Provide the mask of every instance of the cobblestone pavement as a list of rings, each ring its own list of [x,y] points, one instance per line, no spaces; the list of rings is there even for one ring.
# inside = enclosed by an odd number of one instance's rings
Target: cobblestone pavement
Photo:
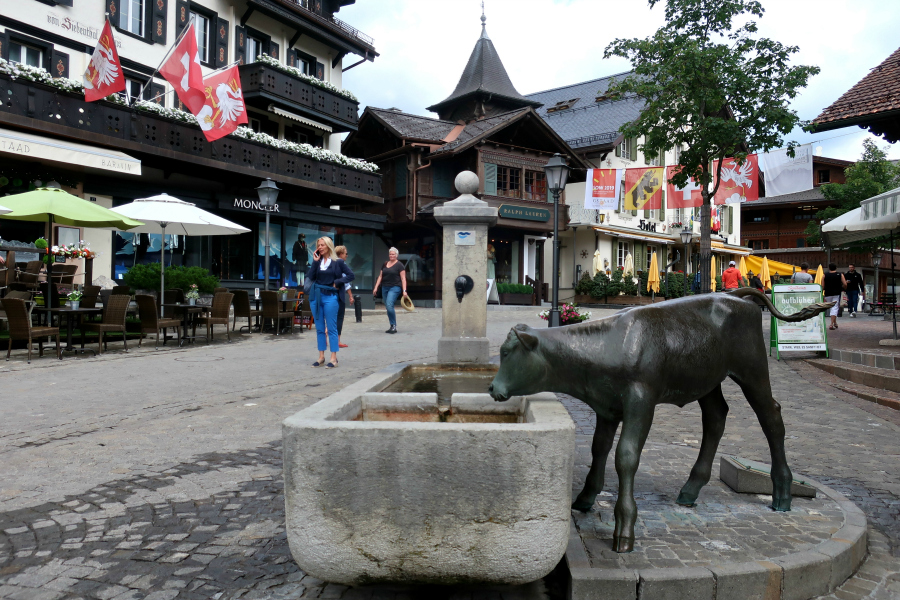
[[[159,351],[114,352],[99,358],[0,362],[0,598],[123,598],[403,598],[531,598],[560,597],[560,588],[552,580],[518,588],[417,590],[386,588],[346,588],[327,584],[300,573],[290,556],[284,536],[280,452],[280,423],[285,417],[392,361],[433,361],[440,330],[440,311],[400,314],[400,335],[384,336],[385,322],[367,317],[363,324],[347,323],[340,368],[328,372],[308,367],[315,357],[312,333],[283,337],[243,335],[238,342]],[[790,464],[797,473],[822,481],[855,501],[870,517],[870,559],[832,598],[900,598],[900,463],[900,426],[857,405],[866,402],[835,391],[814,376],[793,369],[794,361],[769,362],[776,396],[784,408]],[[721,452],[769,462],[762,432],[736,386],[725,384],[731,410]],[[650,443],[694,449],[701,417],[697,405],[659,408]],[[494,353],[512,325],[521,322],[543,327],[534,310],[489,312],[489,335]],[[593,430],[592,415],[572,402],[582,445]]]

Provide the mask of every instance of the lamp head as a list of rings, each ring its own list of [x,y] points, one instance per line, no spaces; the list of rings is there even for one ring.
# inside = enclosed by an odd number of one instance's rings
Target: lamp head
[[[872,254],[872,261],[873,267],[879,267],[883,256],[881,252],[876,250]]]
[[[685,245],[689,244],[692,241],[693,231],[689,229],[682,229],[680,236],[683,243]]]
[[[277,187],[276,183],[269,178],[265,179],[258,188],[256,188],[260,201],[260,205],[265,208],[273,208],[278,195],[281,190]]]
[[[569,171],[569,167],[561,154],[555,153],[544,167],[548,189],[552,192],[558,192],[564,189],[566,185]]]

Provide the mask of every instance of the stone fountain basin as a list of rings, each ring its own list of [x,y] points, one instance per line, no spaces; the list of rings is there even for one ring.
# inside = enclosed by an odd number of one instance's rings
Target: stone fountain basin
[[[283,425],[287,541],[296,561],[305,572],[323,580],[350,585],[385,582],[454,584],[459,583],[523,584],[546,576],[564,555],[568,543],[575,428],[570,416],[553,394],[539,394],[497,403],[487,394],[453,394],[449,404],[439,402],[436,393],[379,393],[408,367],[400,364],[370,376],[288,418]]]

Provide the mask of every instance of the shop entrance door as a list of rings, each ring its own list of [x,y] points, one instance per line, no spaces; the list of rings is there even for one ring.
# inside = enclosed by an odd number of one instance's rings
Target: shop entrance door
[[[523,267],[524,283],[528,284],[533,282],[538,300],[542,299],[543,263],[543,252],[545,237],[528,236],[524,236],[523,251]]]

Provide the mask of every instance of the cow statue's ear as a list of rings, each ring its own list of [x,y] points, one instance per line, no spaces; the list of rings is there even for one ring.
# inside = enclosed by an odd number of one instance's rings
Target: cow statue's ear
[[[517,326],[511,330],[516,336],[521,344],[526,347],[529,351],[533,351],[538,346],[538,338],[534,335],[528,332],[527,326]]]

